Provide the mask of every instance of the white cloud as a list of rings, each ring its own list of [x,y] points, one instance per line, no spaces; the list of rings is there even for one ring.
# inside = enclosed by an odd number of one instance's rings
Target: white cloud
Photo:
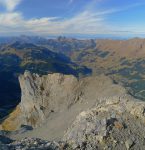
[[[130,32],[136,32],[137,30],[136,28],[124,27],[126,28],[121,27],[117,27],[106,23],[104,15],[111,13],[112,10],[105,11],[93,13],[89,11],[85,11],[69,19],[64,19],[52,17],[37,18],[26,20],[23,18],[22,14],[15,12],[0,14],[0,33],[3,34],[7,35],[28,34],[46,35],[53,34],[77,34],[75,33],[82,34],[115,34],[113,33],[120,34],[124,34]]]
[[[23,20],[22,15],[19,13],[13,12],[15,13],[8,13],[0,14],[0,25],[3,26],[11,27],[15,26],[15,27],[20,24]]]
[[[4,6],[5,8],[6,6],[7,11],[13,11],[16,7],[19,3],[20,5],[20,2],[23,0],[0,0],[0,4]]]
[[[69,34],[73,33],[74,34],[78,33],[83,34],[117,34],[134,33],[142,31],[137,29],[143,29],[142,32],[145,32],[144,27],[141,26],[137,28],[125,27],[116,26],[107,22],[106,23],[106,19],[107,15],[118,12],[123,11],[130,8],[140,4],[138,4],[122,8],[117,9],[101,10],[103,11],[96,10],[95,12],[90,9],[87,9],[80,13],[70,18],[63,19],[65,18],[50,17],[34,18],[26,20],[21,13],[13,11],[20,2],[22,0],[0,0],[0,4],[4,3],[8,11],[6,13],[0,14],[0,34],[10,35],[25,34],[36,34],[40,35],[59,34]],[[8,2],[12,2],[9,5]]]
[[[99,15],[92,13],[88,11],[85,11],[69,19],[64,19],[52,17],[48,18],[48,17],[41,18],[39,19],[37,18],[26,20],[23,18],[22,14],[15,12],[0,14],[0,23],[3,28],[8,28],[10,29],[5,31],[7,34],[12,28],[15,33],[15,29],[16,27],[17,31],[22,32],[22,34],[27,32],[29,33],[30,31],[34,33],[45,35],[50,34],[72,33],[84,33],[101,31],[100,29],[98,30],[103,24],[103,18]],[[0,31],[1,33],[1,29],[0,27]]]

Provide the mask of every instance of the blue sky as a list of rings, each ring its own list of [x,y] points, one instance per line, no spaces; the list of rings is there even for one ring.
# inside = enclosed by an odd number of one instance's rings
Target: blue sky
[[[126,36],[145,36],[145,0],[119,0],[121,1],[113,0],[0,0],[0,35],[8,36],[13,35],[11,36],[24,34],[31,35],[39,35],[43,36],[69,34],[70,35],[82,34],[87,35],[103,35]]]

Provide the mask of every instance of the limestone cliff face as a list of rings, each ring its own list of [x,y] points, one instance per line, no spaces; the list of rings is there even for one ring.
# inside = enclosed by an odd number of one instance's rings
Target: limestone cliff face
[[[35,127],[36,126],[43,123],[48,118],[50,114],[54,112],[56,113],[60,112],[65,111],[75,104],[80,102],[82,103],[86,103],[85,107],[84,108],[82,104],[82,110],[88,106],[88,108],[91,102],[93,104],[92,105],[96,103],[98,98],[101,97],[117,95],[120,96],[125,94],[126,92],[122,87],[112,84],[112,81],[108,78],[104,76],[96,77],[90,77],[79,80],[73,76],[72,75],[52,74],[47,75],[40,77],[39,75],[35,74],[31,74],[30,72],[26,71],[24,74],[19,77],[20,84],[22,92],[22,96],[20,105],[24,122]]]
[[[22,113],[24,119],[26,124],[29,124],[33,126],[36,126],[42,123],[48,117],[50,113],[54,112],[58,112],[68,107],[74,103],[73,99],[75,98],[75,94],[72,93],[74,93],[77,86],[78,81],[77,80],[74,76],[68,75],[70,76],[65,76],[61,74],[52,74],[45,76],[40,77],[39,75],[35,74],[31,74],[30,72],[26,71],[24,74],[19,77],[20,84],[22,92],[21,102],[20,105]]]
[[[136,106],[127,105],[129,106],[125,108],[136,112],[133,108],[138,108],[140,111],[140,106],[133,97],[129,96],[124,88],[121,86],[113,83],[111,79],[103,75],[101,76],[95,76],[83,78],[79,80],[75,77],[71,75],[65,75],[57,73],[40,76],[37,74],[32,74],[27,70],[24,75],[20,75],[19,80],[21,88],[21,101],[18,107],[20,110],[19,116],[21,125],[22,124],[32,125],[33,127],[37,127],[47,120],[51,114],[56,113],[60,114],[60,113],[64,112],[64,113],[71,109],[72,112],[76,115],[83,111],[87,110],[87,109],[95,107],[100,104],[105,105],[105,103],[112,103],[116,98],[123,102],[125,98]],[[127,101],[124,102],[127,103]]]
[[[41,125],[46,122],[49,117],[53,114],[60,114],[68,119],[68,121],[64,120],[64,127],[67,122],[71,122],[79,113],[93,107],[98,103],[100,103],[100,99],[104,97],[117,96],[119,97],[126,94],[126,90],[122,87],[113,83],[111,79],[103,75],[96,77],[89,77],[83,78],[79,80],[75,77],[71,75],[67,75],[59,74],[58,73],[41,76],[37,74],[32,74],[27,70],[24,74],[19,77],[19,80],[21,88],[21,101],[19,105],[21,113],[19,116],[19,121],[18,126],[22,125],[20,124],[30,125],[34,127],[37,127]]]

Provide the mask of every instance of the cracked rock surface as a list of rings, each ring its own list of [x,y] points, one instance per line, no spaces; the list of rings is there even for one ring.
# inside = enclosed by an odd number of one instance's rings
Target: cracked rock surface
[[[4,134],[12,139],[11,143],[1,143],[2,146],[18,149],[51,149],[89,150],[145,150],[145,102],[136,99],[129,95],[124,87],[113,83],[111,79],[103,75],[101,76],[88,77],[80,79],[79,80],[72,75],[52,74],[41,76],[28,72],[24,72],[26,73],[19,78],[22,91],[22,96],[21,103],[17,106],[20,108],[18,118],[16,112],[10,116],[12,119],[8,118],[5,122],[5,127],[7,122],[12,125],[16,121],[18,130]]]
[[[114,149],[119,150],[132,149],[136,150],[137,149],[141,149],[141,150],[145,149],[145,125],[144,110],[145,106],[144,102],[137,102],[132,100],[128,100],[129,97],[124,96],[126,97],[122,97],[118,98],[119,97],[110,98],[110,102],[108,103],[109,98],[101,104],[90,110],[82,112],[76,119],[72,125],[65,134],[64,139],[66,141],[72,145],[73,149],[85,149],[89,150],[100,149]],[[111,104],[111,99],[117,100],[112,102]]]

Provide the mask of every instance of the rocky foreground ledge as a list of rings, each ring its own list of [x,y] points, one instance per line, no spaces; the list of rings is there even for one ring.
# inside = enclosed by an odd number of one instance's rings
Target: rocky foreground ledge
[[[4,141],[3,139],[3,143],[2,141],[0,145],[0,150],[59,150],[63,148],[64,150],[65,145],[64,143],[50,142],[36,138],[25,138],[19,141],[13,141],[7,138],[7,139],[4,137],[0,137],[6,140]]]
[[[62,149],[75,150],[145,150],[145,102],[143,102],[134,98],[128,94],[124,87],[113,83],[113,81],[107,77],[103,76],[95,77],[89,77],[79,80],[72,76],[67,76],[60,74],[53,74],[41,77],[36,74],[31,74],[30,72],[26,72],[23,76],[20,77],[20,81],[22,92],[22,100],[17,109],[18,109],[15,113],[11,114],[9,118],[5,120],[2,126],[6,127],[6,123],[13,124],[20,120],[18,125],[23,124],[31,126],[35,129],[25,133],[20,130],[10,132],[10,133],[6,135],[13,139],[9,143],[5,143],[1,140],[5,149],[22,149],[26,150],[37,149],[64,150]],[[49,139],[57,139],[57,142],[48,142]],[[45,140],[40,140],[41,137]]]

